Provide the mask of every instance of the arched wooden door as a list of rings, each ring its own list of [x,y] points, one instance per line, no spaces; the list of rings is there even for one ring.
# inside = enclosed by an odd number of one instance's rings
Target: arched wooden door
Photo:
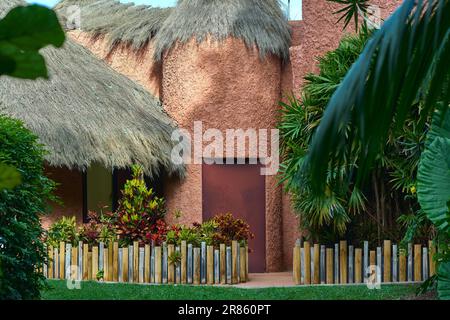
[[[227,213],[231,213],[236,217],[244,219],[249,223],[251,230],[255,235],[255,239],[249,241],[249,247],[252,251],[249,255],[249,272],[256,273],[262,273],[266,271],[266,246],[265,191],[265,176],[260,174],[261,165],[244,164],[222,165],[218,164],[208,165],[203,163],[202,176],[203,212],[203,219],[206,220],[218,214]]]

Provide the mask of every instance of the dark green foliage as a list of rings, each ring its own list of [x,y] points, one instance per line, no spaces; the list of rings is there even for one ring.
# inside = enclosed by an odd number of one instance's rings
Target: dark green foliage
[[[40,55],[39,50],[48,45],[53,45],[60,48],[64,43],[65,37],[64,33],[59,23],[55,13],[51,10],[42,6],[34,5],[23,7],[19,6],[11,10],[0,22],[0,75],[4,74],[19,78],[30,79],[35,79],[41,77],[47,78],[47,70],[44,58]]]
[[[22,183],[13,189],[0,191],[0,235],[2,242],[0,249],[0,299],[34,299],[39,298],[44,279],[37,269],[42,266],[45,257],[43,245],[40,240],[44,234],[40,223],[39,214],[45,213],[47,206],[47,201],[52,198],[51,193],[54,187],[54,183],[45,177],[43,172],[44,158],[44,148],[37,143],[37,137],[24,127],[20,121],[15,120],[0,116],[0,162],[13,166],[18,170],[22,178]]]
[[[386,151],[377,158],[376,165],[368,182],[359,188],[355,184],[354,172],[358,160],[357,152],[349,152],[342,162],[336,164],[327,174],[326,191],[319,195],[312,190],[311,179],[301,171],[308,151],[308,147],[322,119],[326,106],[348,71],[359,56],[371,35],[370,31],[364,29],[358,34],[344,37],[336,49],[319,58],[319,74],[309,74],[305,77],[306,83],[302,91],[301,99],[290,98],[288,103],[283,103],[282,121],[279,126],[282,137],[282,176],[288,190],[292,194],[294,207],[301,217],[302,228],[307,229],[312,238],[324,242],[334,242],[343,236],[357,243],[365,239],[375,243],[385,238],[399,241],[404,224],[399,225],[394,221],[403,214],[414,217],[417,209],[417,201],[414,191],[418,161],[423,146],[425,134],[416,128],[417,114],[410,114],[402,135],[391,136]],[[351,151],[359,150],[362,146],[355,144]]]
[[[342,14],[338,21],[339,22],[344,20],[344,28],[346,28],[353,18],[355,26],[357,30],[359,25],[359,20],[362,15],[366,13],[369,6],[369,0],[329,0],[327,1],[338,3],[345,6],[341,9],[334,13],[337,14]]]

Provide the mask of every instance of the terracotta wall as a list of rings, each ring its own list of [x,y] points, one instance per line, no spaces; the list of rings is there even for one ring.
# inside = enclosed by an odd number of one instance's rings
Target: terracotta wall
[[[82,175],[80,171],[74,170],[70,170],[65,168],[45,167],[45,173],[47,176],[58,184],[55,194],[58,197],[63,201],[62,205],[55,203],[51,203],[52,213],[42,217],[42,221],[43,227],[47,229],[52,223],[63,216],[76,216],[78,223],[82,224],[82,206],[83,202],[82,187]]]

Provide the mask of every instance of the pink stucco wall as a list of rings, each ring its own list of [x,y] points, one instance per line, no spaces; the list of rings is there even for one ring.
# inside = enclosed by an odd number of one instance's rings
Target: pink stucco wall
[[[177,122],[180,127],[193,133],[194,121],[202,121],[204,130],[212,128],[220,130],[225,136],[226,129],[266,129],[275,128],[280,93],[281,63],[277,57],[269,57],[262,61],[257,50],[248,49],[242,41],[230,38],[220,43],[209,39],[198,46],[193,40],[185,45],[176,46],[165,55],[163,62],[162,99],[166,110]],[[166,192],[169,213],[177,209],[183,212],[182,224],[202,220],[202,174],[200,165],[188,165],[188,177],[183,181],[169,183]],[[268,271],[280,270],[282,266],[281,211],[281,191],[277,184],[276,177],[266,177],[266,240],[266,259]],[[236,153],[236,158],[257,158],[258,154],[247,148]]]

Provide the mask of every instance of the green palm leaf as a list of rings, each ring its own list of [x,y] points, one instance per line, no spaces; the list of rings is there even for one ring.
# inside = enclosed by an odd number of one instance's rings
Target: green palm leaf
[[[439,266],[438,275],[439,279],[438,284],[438,290],[439,298],[442,300],[450,300],[450,262],[444,262],[446,263],[441,263]]]
[[[357,150],[358,183],[367,176],[377,156],[385,145],[389,132],[401,130],[407,116],[419,98],[424,99],[425,103],[422,110],[423,121],[419,125],[424,126],[425,118],[434,111],[437,101],[443,101],[442,106],[448,106],[450,99],[450,0],[406,0],[373,36],[364,50],[332,97],[310,146],[306,169],[314,178],[314,190],[320,194],[326,187],[327,171],[336,167],[336,163],[342,163],[353,145],[365,146]]]

